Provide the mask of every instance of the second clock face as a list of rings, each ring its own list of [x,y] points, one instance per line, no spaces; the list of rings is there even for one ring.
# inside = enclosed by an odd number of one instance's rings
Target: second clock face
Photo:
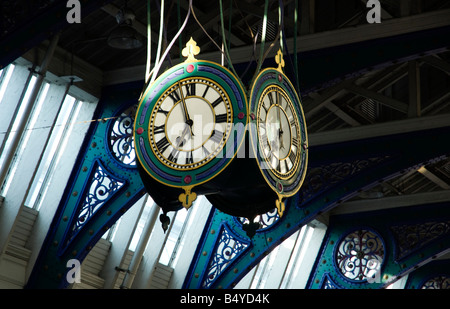
[[[279,197],[288,197],[293,195],[300,189],[306,173],[308,152],[307,147],[307,135],[305,121],[300,100],[294,88],[286,76],[280,70],[269,68],[264,70],[258,75],[253,84],[250,101],[250,116],[252,120],[250,128],[250,134],[255,156],[261,172],[269,187],[277,193]]]
[[[229,97],[221,86],[209,78],[186,78],[179,81],[161,95],[154,107],[150,117],[150,123],[149,138],[151,149],[160,162],[173,169],[186,170],[196,168],[205,164],[215,157],[223,149],[232,129],[233,112]]]
[[[257,111],[257,126],[259,143],[265,162],[268,166],[278,178],[285,179],[289,178],[295,172],[300,160],[299,140],[300,132],[300,125],[292,102],[284,90],[276,84],[265,89],[261,96]]]

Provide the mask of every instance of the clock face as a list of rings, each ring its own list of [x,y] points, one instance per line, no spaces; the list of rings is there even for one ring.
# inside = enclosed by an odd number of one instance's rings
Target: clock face
[[[266,88],[262,94],[257,109],[257,119],[258,141],[261,148],[266,167],[272,170],[275,175],[281,179],[286,179],[292,176],[295,172],[299,164],[301,151],[299,148],[300,125],[292,101],[281,87],[275,85]]]
[[[221,86],[209,78],[186,78],[178,81],[159,98],[153,109],[150,120],[149,138],[152,151],[161,163],[178,170],[185,170],[197,168],[205,164],[218,155],[225,145],[232,129],[233,113],[229,97]]]
[[[148,87],[142,98],[137,111],[134,126],[134,134],[138,166],[155,180],[167,186],[186,188],[196,186],[211,180],[224,170],[234,158],[244,140],[246,127],[248,123],[248,107],[246,95],[239,81],[230,71],[216,63],[205,61],[194,61],[180,64],[172,67],[155,80],[153,84]]]
[[[256,159],[262,174],[269,186],[278,194],[279,198],[292,196],[300,189],[306,173],[307,161],[307,139],[306,126],[300,100],[294,88],[288,79],[283,73],[276,69],[269,68],[262,71],[257,77],[253,83],[250,100],[250,116],[251,120],[250,135]]]

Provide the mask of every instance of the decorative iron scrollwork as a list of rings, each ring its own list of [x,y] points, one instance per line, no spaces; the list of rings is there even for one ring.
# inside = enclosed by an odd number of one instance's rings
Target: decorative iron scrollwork
[[[136,114],[137,105],[128,108],[119,114],[119,115],[111,124],[108,131],[108,145],[109,151],[115,159],[118,162],[128,167],[136,167],[136,159],[135,146],[133,136],[133,128],[134,118]]]
[[[96,160],[93,165],[91,175],[88,179],[82,196],[80,196],[78,210],[71,224],[71,227],[67,234],[65,244],[67,245],[72,241],[75,236],[98,211],[107,201],[125,185],[125,181],[119,179],[111,175],[102,165],[99,160]]]
[[[369,168],[376,166],[390,158],[389,156],[383,156],[361,160],[355,160],[351,162],[339,162],[313,168],[310,168],[307,173],[303,186],[298,193],[303,204],[315,196],[316,196],[325,191],[334,185],[339,183]]]
[[[450,232],[450,221],[434,221],[411,225],[402,225],[392,226],[390,229],[394,235],[395,241],[396,239],[398,249],[396,259],[402,259],[436,239],[446,235]]]
[[[214,282],[221,273],[241,254],[248,248],[250,243],[239,239],[239,238],[231,233],[228,229],[226,225],[223,225],[220,232],[219,237],[207,268],[206,274],[203,280],[201,288],[209,288]]]
[[[450,289],[450,277],[443,275],[439,276],[436,276],[426,281],[421,287],[421,289]]]
[[[384,244],[382,238],[376,233],[372,231],[364,229],[360,229],[347,234],[338,245],[335,257],[335,263],[340,272],[345,278],[356,281],[361,282],[375,278],[379,273],[385,254]]]
[[[280,217],[276,208],[274,208],[274,209],[266,213],[256,216],[256,217],[253,221],[253,222],[257,222],[259,225],[259,229],[258,227],[257,231],[261,231],[266,229],[272,226],[278,221]],[[241,224],[246,224],[250,223],[248,219],[244,217],[241,217],[237,219],[239,220]]]

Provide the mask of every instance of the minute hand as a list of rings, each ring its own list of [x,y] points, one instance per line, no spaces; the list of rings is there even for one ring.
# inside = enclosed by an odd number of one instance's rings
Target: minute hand
[[[281,118],[281,114],[280,110],[282,106],[281,103],[282,103],[281,94],[277,92],[276,97],[276,102],[278,106],[277,110],[279,125],[280,125],[279,130],[279,136],[280,144],[280,148],[284,148],[284,144],[282,136],[283,136],[283,131]]]
[[[188,112],[187,107],[182,89],[179,81],[176,83],[178,84],[178,88],[180,92],[181,99],[184,112],[185,118],[185,122],[188,126],[189,125],[191,136],[194,136],[192,129],[193,122],[190,117]]]

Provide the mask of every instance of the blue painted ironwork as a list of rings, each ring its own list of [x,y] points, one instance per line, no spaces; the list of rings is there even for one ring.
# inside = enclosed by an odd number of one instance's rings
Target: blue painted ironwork
[[[450,289],[450,259],[445,259],[443,260],[436,260],[432,261],[421,267],[409,273],[407,281],[405,285],[405,289]]]
[[[429,226],[435,222],[437,218],[445,221],[450,218],[450,210],[441,203],[410,207],[407,211],[398,208],[394,209],[356,213],[345,215],[338,215],[330,217],[330,223],[320,251],[308,281],[307,288],[315,289],[324,287],[323,281],[330,277],[336,285],[343,289],[373,289],[382,288],[394,282],[409,272],[413,271],[420,264],[441,253],[450,247],[450,233],[446,232],[423,245],[419,249],[400,260],[395,253],[398,249],[398,243],[392,235],[392,227],[398,224],[398,218],[402,217],[402,222],[414,230],[417,225]],[[347,269],[343,272],[339,253],[342,245],[340,240],[346,237],[349,229],[377,231],[377,239],[384,239],[381,251],[381,241],[373,242],[373,247],[363,254],[374,261],[377,267],[367,273],[371,275],[358,278],[363,280],[355,280],[354,275],[346,277],[348,273]],[[367,253],[376,252],[375,256]],[[357,257],[358,253],[354,252]]]
[[[211,253],[210,262],[204,274],[203,279],[201,282],[201,288],[209,288],[213,286],[216,278],[236,259],[249,248],[250,243],[248,239],[244,239],[232,234],[227,224],[223,224],[218,235],[215,246]]]
[[[256,216],[254,220],[253,219],[253,223],[257,223],[259,227],[258,230],[262,231],[271,227],[278,221],[280,217],[276,208],[274,208],[274,209],[266,213]],[[249,224],[250,222],[248,218],[242,217],[236,218],[236,220],[241,224]]]
[[[115,117],[115,121],[110,121],[110,126],[107,131],[108,133],[107,140],[109,140],[109,152],[119,163],[129,167],[132,167],[136,166],[136,155],[134,150],[135,146],[134,147],[133,130],[134,116],[136,112],[137,105],[133,105],[118,113]]]
[[[89,129],[61,200],[28,282],[27,288],[62,288],[67,286],[66,274],[69,269],[65,266],[69,259],[77,259],[81,262],[104,233],[131,207],[145,194],[144,188],[135,163],[130,155],[133,150],[126,149],[123,145],[130,147],[135,146],[127,137],[129,130],[127,123],[132,123],[132,111],[137,102],[143,83],[131,83],[113,87],[105,88],[94,116],[94,120]]]
[[[79,206],[74,211],[63,240],[60,244],[60,254],[67,248],[82,228],[93,218],[95,214],[117,194],[119,194],[121,189],[126,185],[126,180],[123,180],[116,177],[103,166],[100,159],[97,159],[93,162],[89,176],[86,180],[84,191],[80,198],[76,203]]]
[[[440,160],[450,153],[450,146],[446,141],[450,133],[450,128],[437,129],[386,136],[364,140],[310,147],[310,163],[304,184],[297,195],[287,200],[285,214],[271,226],[264,230],[257,230],[255,235],[251,241],[250,249],[233,262],[233,266],[224,270],[216,280],[214,287],[232,288],[255,265],[280,243],[313,219],[319,214],[326,212],[354,196],[361,190],[368,189],[378,184],[380,180],[384,181],[407,172],[412,168]],[[205,228],[195,256],[183,286],[185,288],[194,288],[199,286],[199,279],[193,275],[200,272],[208,266],[211,261],[200,253],[215,245],[215,241],[210,232],[219,228],[222,223],[226,222],[235,235],[245,239],[246,235],[239,220],[218,211],[213,211],[210,216],[209,222]],[[321,266],[327,265],[333,269],[326,269],[331,274],[341,277],[339,281],[333,277],[337,284],[345,289],[349,286],[333,265],[333,251],[324,254],[326,263]],[[310,288],[318,288],[323,280],[322,275],[317,279],[311,279]],[[390,273],[395,274],[403,272],[405,268],[395,268],[391,259],[387,263],[393,268]],[[406,268],[413,267],[414,263],[409,257]],[[394,246],[390,244],[386,253],[392,254]],[[382,234],[382,239],[391,239],[390,235]],[[353,224],[346,228],[354,227],[354,223],[360,219],[354,219]]]
[[[450,233],[450,220],[439,220],[431,222],[422,222],[414,225],[408,224],[395,225],[391,227],[391,231],[396,242],[396,259],[400,260],[404,259],[424,247],[428,244],[439,239],[439,238],[444,237]]]
[[[427,280],[421,287],[421,289],[450,289],[450,276],[444,275],[439,275]]]
[[[340,289],[340,287],[335,283],[333,281],[329,276],[330,275],[326,274],[323,279],[323,280],[320,285],[321,289]]]
[[[385,248],[383,239],[379,235],[378,233],[369,229],[359,229],[354,231],[353,231],[343,237],[336,247],[336,252],[334,255],[334,260],[335,266],[345,278],[359,282],[374,278],[378,272],[379,272],[385,257]]]

